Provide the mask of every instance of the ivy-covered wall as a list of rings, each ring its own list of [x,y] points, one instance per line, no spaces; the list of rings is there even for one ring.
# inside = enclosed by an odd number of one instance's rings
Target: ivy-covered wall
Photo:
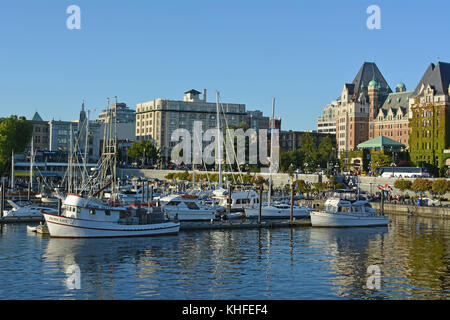
[[[411,108],[412,115],[409,125],[411,129],[409,139],[409,143],[411,159],[415,165],[422,166],[426,163],[441,168],[445,165],[445,160],[443,150],[449,146],[450,136],[450,128],[448,119],[449,115],[444,104],[437,105],[432,103],[428,103],[424,105],[420,104],[419,98],[417,98]]]

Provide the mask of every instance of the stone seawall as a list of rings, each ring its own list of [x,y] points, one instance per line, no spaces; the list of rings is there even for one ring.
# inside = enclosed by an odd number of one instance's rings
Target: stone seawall
[[[293,180],[303,180],[310,183],[316,183],[320,181],[325,182],[329,180],[324,175],[312,174],[295,174],[292,176],[286,173],[276,173],[272,175],[273,184],[275,188],[283,187],[288,184],[292,183]],[[184,172],[180,170],[162,170],[140,169],[128,169],[118,168],[118,177],[122,179],[126,177],[133,177],[154,178],[162,180],[171,172],[175,173]],[[270,178],[268,173],[251,173],[251,175],[258,175],[262,176],[266,179]],[[207,173],[204,171],[197,171],[196,169],[195,173],[198,174]],[[209,174],[218,174],[218,172],[212,172],[208,171]],[[235,176],[239,175],[239,173],[233,173]],[[227,172],[223,172],[223,174],[230,174]],[[190,170],[189,173],[193,173]]]

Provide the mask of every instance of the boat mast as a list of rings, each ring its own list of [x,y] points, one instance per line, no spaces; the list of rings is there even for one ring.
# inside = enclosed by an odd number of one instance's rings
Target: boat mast
[[[89,125],[89,120],[90,112],[88,109],[88,113],[86,121],[85,133],[85,137],[84,156],[84,160],[83,158],[84,165],[84,169],[86,177],[85,179],[87,180],[87,175],[88,175],[86,170],[88,169],[86,167],[88,155],[88,147]],[[83,181],[83,186],[85,182],[86,181]],[[84,105],[84,102],[83,103]]]
[[[72,132],[72,124],[71,122],[69,127],[70,129],[70,139],[69,144],[68,169],[69,173],[68,180],[68,193],[72,193],[72,179],[73,171],[72,173],[73,155],[73,144],[72,139],[73,141]]]
[[[270,157],[269,176],[269,181],[268,200],[268,206],[272,205],[271,204],[271,199],[272,179],[272,171],[273,151],[273,147],[274,133],[273,135],[274,129],[274,124],[275,120],[274,115],[275,102],[275,98],[273,98],[272,103],[272,117],[270,121],[270,126],[269,124],[271,134]]]
[[[34,140],[32,136],[31,143],[30,161],[30,190],[34,189],[33,188],[33,160],[34,146],[33,142]]]
[[[14,172],[15,168],[14,165],[15,167],[14,160],[14,150],[12,150],[11,163],[11,189],[14,190]]]
[[[217,139],[218,145],[217,156],[219,167],[219,181],[218,188],[221,189],[222,187],[222,169],[221,164],[222,160],[221,149],[221,141],[220,122],[219,102],[219,91],[216,91],[216,103],[217,123]]]

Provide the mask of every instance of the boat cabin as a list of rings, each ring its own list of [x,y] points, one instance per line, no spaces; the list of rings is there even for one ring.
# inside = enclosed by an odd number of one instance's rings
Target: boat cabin
[[[352,201],[340,199],[338,198],[336,199],[329,199],[325,202],[324,207],[324,211],[328,213],[356,214],[371,215],[377,215],[377,211],[371,207],[369,203],[366,201],[361,200],[352,202]]]

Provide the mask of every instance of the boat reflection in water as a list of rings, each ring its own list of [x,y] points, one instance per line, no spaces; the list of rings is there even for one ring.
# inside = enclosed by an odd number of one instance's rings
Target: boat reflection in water
[[[176,235],[159,238],[133,238],[97,239],[61,239],[49,238],[47,246],[43,255],[44,265],[43,275],[53,281],[58,280],[62,284],[58,288],[63,289],[65,298],[88,299],[124,299],[129,298],[131,292],[123,292],[119,289],[128,287],[133,283],[140,283],[140,293],[149,297],[161,290],[162,283],[158,281],[158,276],[153,276],[154,280],[142,282],[143,278],[149,277],[151,273],[159,274],[162,267],[159,261],[164,259],[166,252],[173,251],[173,245],[177,244]],[[69,290],[69,282],[76,276],[73,271],[79,269],[79,290]]]
[[[386,254],[383,251],[383,242],[389,231],[389,227],[384,227],[335,228],[310,228],[310,242],[323,248],[323,256],[324,262],[327,262],[329,270],[328,274],[333,276],[330,280],[331,290],[335,291],[336,297],[355,298],[359,298],[362,296],[380,298],[380,292],[374,291],[367,288],[367,282],[369,275],[368,270],[369,266],[377,266],[382,269],[383,262],[381,258]]]
[[[43,251],[39,259],[30,259],[34,277],[32,282],[23,277],[23,272],[13,274],[12,279],[3,279],[6,288],[11,288],[15,294],[22,288],[17,283],[25,283],[34,297],[60,299],[254,299],[450,299],[450,222],[442,219],[425,219],[414,217],[390,216],[390,227],[261,229],[256,230],[196,231],[183,232],[176,236],[148,238],[78,239],[64,239],[42,238],[42,246],[33,249],[32,256],[42,247]],[[68,290],[65,285],[70,275],[67,271],[73,265],[78,266],[81,274],[81,290]],[[367,288],[368,266],[378,266],[381,274],[380,289],[374,290]],[[13,249],[4,261],[6,270],[13,270]],[[10,231],[7,225],[2,240],[18,234]],[[14,250],[19,242],[14,236]],[[31,240],[33,236],[28,233],[26,239]],[[26,252],[29,243],[21,249]]]

